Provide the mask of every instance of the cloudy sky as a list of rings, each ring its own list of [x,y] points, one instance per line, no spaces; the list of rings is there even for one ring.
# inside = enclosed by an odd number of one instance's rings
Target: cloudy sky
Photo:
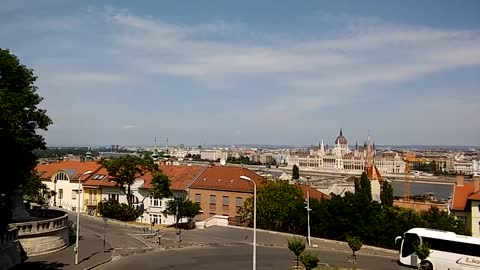
[[[43,1],[3,0],[0,9],[0,47],[9,49],[25,64],[35,70],[40,95],[44,97],[42,105],[55,122],[44,135],[49,145],[133,145],[152,144],[155,136],[162,142],[167,136],[171,144],[241,144],[245,143],[309,145],[322,139],[331,144],[341,127],[350,143],[363,142],[369,132],[378,144],[419,144],[480,145],[480,1],[276,1],[99,1],[47,0]]]

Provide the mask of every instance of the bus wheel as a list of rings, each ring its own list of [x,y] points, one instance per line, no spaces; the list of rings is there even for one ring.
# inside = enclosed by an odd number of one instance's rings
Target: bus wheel
[[[433,270],[433,266],[431,262],[427,261],[423,261],[425,262],[422,262],[422,270]]]

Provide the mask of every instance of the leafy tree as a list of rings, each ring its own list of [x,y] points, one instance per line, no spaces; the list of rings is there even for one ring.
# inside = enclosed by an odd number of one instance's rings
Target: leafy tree
[[[123,203],[121,205],[118,201],[114,200],[104,200],[98,204],[98,210],[100,214],[104,217],[115,219],[123,221],[133,221],[137,219],[143,212]]]
[[[353,236],[347,236],[347,238],[346,239],[348,244],[352,251],[352,260],[354,267],[354,269],[356,269],[357,261],[357,257],[355,253],[355,252],[360,250],[363,244],[363,243],[359,237]]]
[[[295,237],[293,238],[288,240],[288,248],[294,253],[296,257],[296,262],[298,268],[299,265],[299,257],[303,252],[305,249],[306,248],[305,243],[301,238]]]
[[[315,269],[318,265],[319,261],[318,257],[315,256],[310,254],[305,254],[300,256],[300,260],[304,265],[306,269],[307,270]]]
[[[189,218],[193,218],[199,214],[200,214],[201,210],[200,204],[198,203],[194,203],[187,199],[183,198],[176,198],[175,200],[171,200],[167,202],[167,204],[166,208],[163,212],[164,216],[167,217],[168,215],[172,215],[176,216],[177,221],[178,221],[185,217]],[[177,214],[177,201],[178,203],[178,217]]]
[[[296,179],[295,180],[299,179],[300,175],[299,174],[299,169],[297,165],[295,165],[297,164],[293,165],[292,174],[292,179]]]
[[[127,201],[129,206],[132,206],[131,186],[134,182],[136,178],[144,175],[148,172],[154,174],[158,172],[158,166],[154,164],[153,160],[149,157],[145,157],[143,158],[131,155],[127,155],[112,159],[103,159],[98,162],[106,168],[109,174],[117,184],[117,185],[127,196]]]
[[[257,193],[257,225],[261,228],[272,230],[296,232],[295,231],[302,225],[298,223],[299,215],[306,216],[306,210],[304,207],[303,194],[301,190],[298,186],[289,184],[288,181],[277,181],[275,182],[265,182]],[[245,201],[244,207],[250,216],[253,216],[253,205],[250,198]]]
[[[14,191],[27,184],[35,174],[34,169],[37,163],[37,158],[33,152],[36,149],[45,149],[45,143],[42,135],[36,134],[37,130],[47,130],[47,128],[52,122],[50,118],[46,115],[46,111],[37,107],[43,99],[36,93],[37,88],[34,84],[37,78],[33,73],[33,70],[21,64],[18,58],[7,50],[0,48],[0,140],[2,143],[2,151],[8,154],[8,158],[2,160],[2,175],[4,179],[8,179],[8,181],[3,181],[0,187],[0,213],[2,217],[0,224],[0,229],[3,229],[11,220],[11,197]]]
[[[355,192],[363,196],[365,200],[372,201],[371,183],[366,173],[364,172],[363,172],[360,178],[360,180],[357,179],[356,182],[356,190]]]
[[[391,184],[387,181],[386,180],[383,184],[383,189],[381,193],[381,200],[383,205],[389,207],[393,206],[393,198],[394,200],[393,192],[393,188]]]
[[[173,194],[170,189],[170,181],[168,177],[168,176],[159,171],[154,174],[152,180],[152,187],[150,190],[150,196],[157,199],[166,198],[173,196]]]
[[[424,243],[420,244],[418,241],[414,243],[414,250],[418,257],[421,261],[420,266],[419,264],[419,269],[424,269],[428,267],[428,263],[424,261],[426,260],[426,258],[430,255],[431,249],[430,251],[430,246],[428,243]],[[427,269],[430,270],[432,269]]]
[[[468,235],[471,233],[466,230],[465,226],[462,221],[456,219],[454,216],[450,215],[445,211],[440,211],[437,207],[433,207],[426,211],[422,211],[420,214],[421,219],[426,222],[425,227],[442,230],[451,231],[461,234]]]

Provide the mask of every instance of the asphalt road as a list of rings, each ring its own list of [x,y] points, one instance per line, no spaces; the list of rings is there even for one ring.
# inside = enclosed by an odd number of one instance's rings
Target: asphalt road
[[[174,249],[131,256],[114,261],[99,267],[100,270],[145,269],[177,269],[181,270],[194,269],[200,270],[205,269],[213,270],[218,269],[227,269],[231,270],[250,269],[252,265],[252,246],[244,245],[238,245],[236,246],[200,247],[195,247],[179,249]],[[257,269],[288,269],[294,265],[295,255],[285,247],[257,247]],[[401,269],[409,269],[398,265],[394,259],[384,257],[368,255],[360,255],[358,259],[358,269],[390,270]],[[307,250],[307,252],[317,255],[321,263],[327,263],[331,266],[344,267],[348,267],[352,265],[348,260],[348,254],[342,252],[318,250]]]

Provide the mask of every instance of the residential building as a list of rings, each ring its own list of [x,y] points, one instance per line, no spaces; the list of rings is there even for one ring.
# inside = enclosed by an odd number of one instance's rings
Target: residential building
[[[463,176],[458,176],[457,181],[455,185],[453,190],[453,194],[451,202],[451,210],[453,215],[459,219],[463,221],[467,229],[471,231],[473,237],[480,237],[480,178],[475,178],[473,182],[465,182]]]
[[[200,203],[202,210],[202,214],[196,217],[196,221],[202,221],[214,215],[220,215],[232,217],[238,216],[245,200],[253,196],[254,186],[250,181],[241,179],[240,176],[247,176],[255,182],[259,188],[263,178],[257,174],[245,168],[229,166],[209,166],[197,176],[189,186],[188,193],[189,201]]]
[[[83,193],[79,191],[79,180],[80,182],[80,191],[83,189],[83,183],[93,176],[101,169],[101,165],[93,161],[83,163],[77,160],[69,160],[65,161],[37,165],[36,169],[37,173],[41,180],[47,187],[50,191],[55,191],[55,196],[49,200],[51,205],[67,209],[67,210],[76,211],[78,202],[79,199],[82,207],[81,211],[85,211],[87,209],[83,209],[84,203],[84,198]],[[91,173],[84,175],[84,173],[91,171]]]
[[[218,149],[216,150],[202,150],[200,153],[200,158],[203,160],[210,160],[215,161],[219,159],[223,159],[226,160],[228,155],[228,153]]]

